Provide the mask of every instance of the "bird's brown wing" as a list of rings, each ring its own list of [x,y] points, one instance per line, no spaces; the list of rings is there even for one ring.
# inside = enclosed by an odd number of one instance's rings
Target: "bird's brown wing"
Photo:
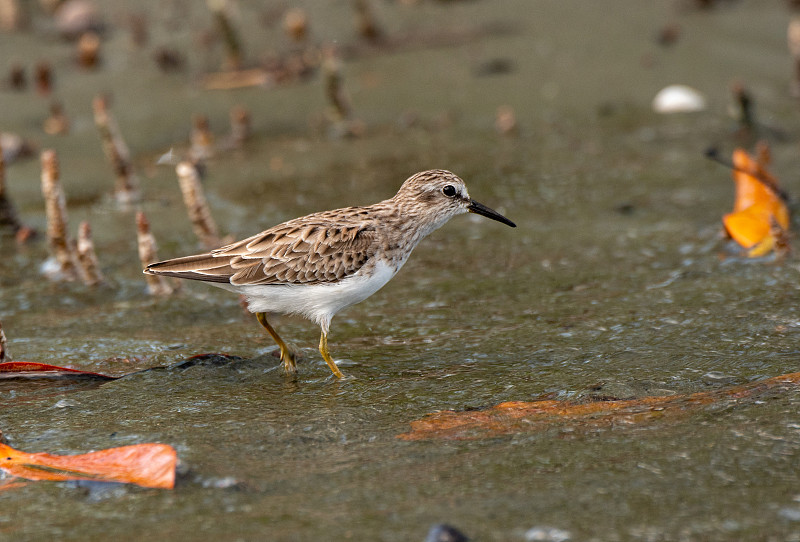
[[[336,215],[330,211],[286,222],[253,236],[207,253],[170,260],[149,265],[144,272],[211,282],[229,283],[235,285],[288,284],[314,284],[335,282],[355,273],[376,253],[377,232],[370,224],[355,220],[336,220]]]

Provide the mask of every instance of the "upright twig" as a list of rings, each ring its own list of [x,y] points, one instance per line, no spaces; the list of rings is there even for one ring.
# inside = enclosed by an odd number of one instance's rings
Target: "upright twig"
[[[121,134],[114,118],[108,110],[107,99],[103,96],[97,96],[93,101],[94,120],[100,134],[104,152],[111,165],[116,177],[115,186],[115,197],[120,204],[126,205],[136,201],[140,198],[138,179],[130,161],[130,152]]]
[[[348,119],[351,114],[350,102],[343,85],[343,77],[341,67],[341,61],[334,46],[328,46],[322,49],[323,58],[322,67],[324,75],[326,97],[330,105],[335,120],[340,121]]]
[[[128,23],[132,44],[137,48],[141,49],[146,45],[149,39],[149,28],[147,16],[143,13],[131,13],[128,18]]]
[[[2,328],[2,322],[0,322],[0,362],[4,362],[11,361],[12,358],[7,346],[7,342],[6,337]]]
[[[800,14],[794,13],[790,20],[787,31],[787,43],[794,65],[794,70],[790,89],[793,96],[800,97]]]
[[[53,101],[50,106],[50,116],[44,121],[43,126],[44,132],[50,135],[63,135],[69,133],[70,123],[61,103],[57,101]]]
[[[16,31],[29,27],[30,19],[28,11],[30,7],[27,2],[22,2],[19,0],[0,0],[0,30],[7,31]]]
[[[207,0],[208,6],[214,16],[216,23],[226,47],[226,63],[225,68],[231,70],[239,70],[242,66],[242,50],[238,34],[236,30],[231,22],[227,12],[228,7],[226,0]]]
[[[52,92],[53,86],[53,78],[51,65],[46,61],[40,61],[35,68],[35,84],[37,91],[40,95],[47,96]]]
[[[739,129],[740,133],[746,136],[753,135],[756,125],[753,99],[750,93],[741,82],[737,82],[732,85],[731,89],[734,100],[734,112],[736,119],[739,124]]]
[[[55,150],[44,150],[41,155],[41,162],[42,172],[41,177],[47,220],[47,232],[48,244],[53,265],[44,265],[45,272],[51,280],[75,280],[79,275],[78,267],[73,244],[67,236],[67,214],[65,198],[59,179],[59,165]]]
[[[337,50],[334,46],[327,46],[322,48],[322,67],[326,97],[329,104],[329,117],[332,124],[332,136],[357,136],[363,132],[363,125],[353,118],[351,104],[344,87],[341,63]]]
[[[79,227],[77,246],[77,256],[78,262],[82,271],[82,277],[86,286],[94,286],[103,282],[104,278],[100,270],[91,234],[91,229],[88,221],[82,221]]]
[[[12,202],[6,193],[5,172],[5,161],[3,155],[2,147],[0,145],[0,228],[9,228],[15,233],[23,227],[20,221],[16,210]]]
[[[242,106],[235,106],[230,110],[231,132],[231,146],[239,149],[250,136],[251,130],[251,119],[249,111]]]
[[[283,23],[283,27],[289,37],[296,43],[300,44],[306,41],[308,34],[308,17],[306,13],[302,8],[297,7],[288,10],[284,16]]]
[[[204,115],[198,114],[193,116],[192,128],[190,138],[191,147],[190,152],[191,157],[194,162],[204,162],[212,157],[214,153],[214,137],[210,129],[208,117]]]
[[[368,0],[353,0],[355,11],[355,23],[356,29],[359,35],[371,43],[378,43],[383,37],[383,33],[374,16],[371,5]]]
[[[136,214],[137,236],[139,257],[143,268],[152,263],[159,261],[157,254],[157,245],[144,212],[138,211]],[[145,274],[149,294],[156,296],[166,296],[172,294],[178,287],[171,284],[166,277],[159,275]]]
[[[80,66],[87,69],[93,69],[97,68],[100,62],[100,51],[101,43],[100,38],[97,33],[90,31],[82,34],[79,39],[77,45],[77,61]]]
[[[200,180],[200,177],[195,165],[188,161],[184,161],[175,166],[184,202],[195,233],[203,246],[209,249],[217,248],[222,244],[217,227],[211,215]]]
[[[19,91],[24,91],[27,87],[27,76],[24,67],[18,63],[13,63],[9,71],[8,82],[9,86],[12,90]]]

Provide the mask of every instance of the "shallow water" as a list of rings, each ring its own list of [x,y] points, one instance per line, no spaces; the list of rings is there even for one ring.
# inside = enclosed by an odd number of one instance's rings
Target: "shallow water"
[[[211,18],[197,5],[182,25],[175,5],[147,11],[152,27],[149,48],[133,50],[126,30],[118,28],[106,37],[103,68],[91,74],[72,65],[70,45],[51,38],[46,29],[0,36],[6,64],[51,58],[56,70],[56,93],[74,123],[69,136],[46,136],[39,130],[49,101],[32,93],[1,92],[3,128],[58,150],[73,230],[80,219],[90,219],[107,286],[47,283],[37,272],[47,253],[43,242],[19,249],[11,238],[0,236],[0,316],[14,357],[117,375],[176,363],[202,352],[222,352],[243,358],[230,364],[146,371],[108,383],[57,387],[0,381],[0,429],[10,445],[29,452],[72,453],[150,441],[172,444],[181,459],[179,483],[174,491],[40,482],[0,493],[0,534],[15,539],[133,540],[153,535],[176,540],[423,540],[430,525],[446,521],[478,540],[523,540],[531,527],[554,527],[570,533],[573,540],[800,540],[799,395],[791,390],[752,402],[699,409],[677,420],[589,429],[577,425],[476,441],[400,441],[410,422],[436,410],[482,408],[512,399],[574,398],[597,386],[616,395],[701,391],[798,370],[798,258],[755,262],[721,258],[720,218],[733,204],[730,173],[701,156],[710,144],[727,152],[742,143],[727,112],[732,81],[741,80],[754,96],[758,119],[785,132],[783,140],[772,139],[774,171],[790,194],[797,194],[797,102],[788,96],[791,62],[785,43],[788,10],[754,1],[727,2],[708,12],[671,2],[483,2],[424,3],[414,7],[374,3],[389,33],[504,24],[456,46],[377,51],[345,62],[345,83],[367,135],[359,139],[330,140],[317,127],[325,108],[321,80],[269,90],[202,91],[197,78],[220,64],[220,43],[208,50],[197,44]],[[407,176],[421,169],[447,167],[465,179],[474,198],[515,220],[517,230],[474,216],[457,217],[419,246],[403,270],[380,293],[334,318],[329,347],[350,380],[335,382],[317,351],[318,329],[308,322],[282,318],[275,326],[304,352],[297,381],[283,377],[270,339],[228,292],[188,283],[180,295],[158,300],[147,297],[136,252],[133,214],[110,203],[111,176],[91,120],[90,99],[101,90],[113,93],[113,109],[134,156],[146,197],[143,203],[165,259],[198,251],[171,168],[152,165],[169,147],[185,148],[192,113],[207,112],[215,133],[225,135],[229,107],[241,102],[253,112],[255,137],[240,151],[221,154],[208,165],[205,188],[219,229],[240,238],[302,213],[389,198]],[[9,166],[8,188],[26,222],[44,230],[38,159]],[[704,113],[666,117],[650,112],[650,100],[661,87],[686,82],[707,94],[710,106]],[[307,3],[315,38],[355,42],[347,8]],[[242,2],[240,19],[251,61],[269,47],[287,47],[279,27],[264,27],[257,8]],[[188,50],[188,72],[160,75],[150,57],[154,47],[165,43]],[[493,129],[495,109],[504,103],[516,109],[520,135],[502,138]],[[682,31],[675,46],[660,47],[654,39],[663,25],[676,22]],[[124,3],[103,3],[106,20],[121,25],[129,9]],[[479,75],[498,58],[512,67],[510,73]],[[419,116],[418,124],[404,127],[409,110]]]

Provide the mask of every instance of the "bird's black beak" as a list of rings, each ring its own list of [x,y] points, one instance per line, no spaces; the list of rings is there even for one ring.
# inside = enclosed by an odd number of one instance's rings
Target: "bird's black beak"
[[[470,204],[467,208],[469,212],[475,213],[497,221],[505,224],[511,227],[516,227],[516,224],[507,218],[482,204],[474,200],[470,200]]]

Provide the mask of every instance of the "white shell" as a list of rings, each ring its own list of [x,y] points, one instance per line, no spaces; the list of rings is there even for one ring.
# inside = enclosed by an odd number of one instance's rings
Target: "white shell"
[[[670,85],[659,91],[653,100],[652,105],[654,111],[658,113],[666,114],[673,113],[703,111],[706,107],[706,98],[698,91],[685,85]]]

